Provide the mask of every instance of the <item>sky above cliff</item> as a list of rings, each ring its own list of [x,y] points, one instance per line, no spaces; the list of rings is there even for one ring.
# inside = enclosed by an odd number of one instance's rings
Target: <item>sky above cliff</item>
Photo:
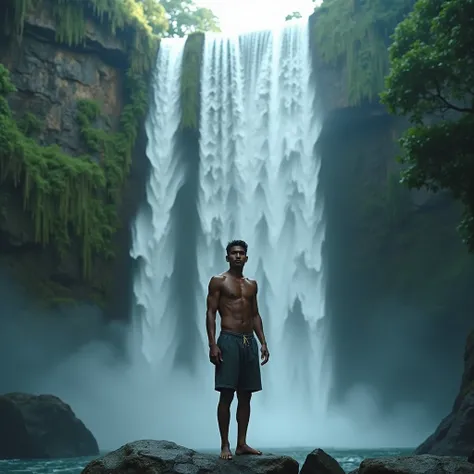
[[[222,31],[226,34],[232,34],[247,31],[253,31],[270,28],[283,22],[286,16],[294,11],[298,11],[304,16],[308,16],[313,12],[315,4],[310,0],[206,0],[197,0],[196,3],[203,7],[210,8],[219,17]]]

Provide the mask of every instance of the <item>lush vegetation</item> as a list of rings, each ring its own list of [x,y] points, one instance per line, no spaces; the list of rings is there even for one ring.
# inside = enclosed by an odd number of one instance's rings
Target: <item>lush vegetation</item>
[[[52,10],[56,25],[56,40],[60,43],[64,43],[70,46],[80,45],[85,41],[86,25],[86,19],[91,18],[101,23],[106,30],[120,40],[124,49],[128,54],[130,69],[135,72],[145,72],[151,67],[158,45],[158,38],[152,31],[165,31],[167,23],[165,16],[153,18],[153,27],[144,12],[143,5],[135,0],[84,0],[80,1],[68,0],[9,0],[10,12],[10,21],[14,26],[17,33],[21,35],[26,14],[31,11],[37,14],[44,10]]]
[[[387,78],[386,89],[380,97],[393,113],[409,117],[412,127],[406,131],[401,141],[402,149],[400,160],[404,166],[401,180],[411,188],[426,188],[432,191],[447,190],[464,205],[465,212],[459,228],[470,250],[474,251],[474,66],[471,55],[474,50],[474,3],[470,0],[419,0],[411,14],[397,26],[390,51],[391,71]]]
[[[8,106],[7,95],[15,91],[7,70],[0,64],[0,174],[2,182],[21,188],[25,211],[30,214],[34,224],[36,240],[43,244],[52,243],[61,255],[77,240],[81,243],[84,275],[89,276],[95,254],[107,258],[113,255],[112,238],[119,225],[118,212],[124,183],[130,167],[132,150],[147,106],[147,74],[154,63],[160,36],[181,36],[196,30],[218,30],[217,20],[210,10],[196,7],[194,0],[82,0],[9,0],[6,5],[7,26],[21,38],[23,33],[26,14],[40,14],[43,9],[52,12],[56,25],[56,41],[71,46],[81,45],[86,39],[87,21],[92,20],[101,24],[106,31],[120,41],[128,57],[128,65],[125,103],[120,120],[120,129],[115,133],[97,126],[101,117],[100,105],[92,100],[82,100],[77,103],[77,119],[87,154],[83,156],[69,156],[56,146],[40,146],[35,137],[41,129],[41,120],[28,112],[21,117],[15,117]],[[184,126],[196,126],[202,35],[197,35],[198,43],[190,41],[185,54],[191,66],[188,81],[183,81],[182,91],[188,105],[190,123]]]
[[[378,100],[378,95],[383,89],[385,76],[388,72],[389,68],[387,49],[390,42],[390,36],[399,22],[409,13],[413,6],[414,0],[325,0],[321,6],[316,9],[314,16],[314,45],[317,52],[324,61],[337,67],[344,71],[344,80],[349,105],[358,105],[365,101],[373,101]]]
[[[136,84],[137,79],[129,74],[131,102],[123,109],[121,131],[114,134],[93,127],[93,122],[100,116],[100,108],[93,101],[82,101],[78,103],[78,119],[83,137],[91,154],[87,156],[73,157],[63,153],[58,146],[40,146],[33,136],[40,122],[28,113],[21,122],[14,119],[6,99],[7,94],[15,91],[7,70],[0,64],[0,176],[2,181],[22,188],[24,209],[31,214],[34,223],[36,240],[44,244],[53,243],[60,253],[64,252],[76,237],[81,242],[84,274],[89,275],[93,255],[98,254],[107,257],[112,255],[111,239],[118,226],[117,207],[120,202],[122,186],[130,164],[132,148],[135,141],[139,123],[146,109],[146,90],[142,84]]]
[[[197,6],[194,0],[147,0],[148,3],[157,3],[164,8],[168,22],[168,27],[165,36],[179,36],[183,37],[192,33],[210,31],[216,32],[220,31],[219,23],[218,19],[210,9]]]
[[[83,0],[79,1],[71,0],[7,0],[11,18],[21,36],[25,16],[29,9],[34,7],[37,12],[52,5],[57,22],[57,41],[75,44],[83,42],[86,24],[85,18],[94,17],[102,23],[113,34],[122,39],[124,46],[140,56],[154,47],[158,36],[184,36],[194,32],[219,31],[219,20],[210,9],[197,6],[195,0]]]

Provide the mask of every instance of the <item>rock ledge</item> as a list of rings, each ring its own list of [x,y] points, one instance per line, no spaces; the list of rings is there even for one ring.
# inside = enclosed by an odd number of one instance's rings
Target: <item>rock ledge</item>
[[[269,454],[260,456],[234,456],[233,460],[229,461],[220,460],[217,455],[203,454],[168,441],[142,440],[126,444],[117,450],[90,462],[81,474],[113,474],[117,473],[138,474],[203,474],[207,473],[222,474],[298,474],[299,466],[297,461],[287,456],[278,456]]]

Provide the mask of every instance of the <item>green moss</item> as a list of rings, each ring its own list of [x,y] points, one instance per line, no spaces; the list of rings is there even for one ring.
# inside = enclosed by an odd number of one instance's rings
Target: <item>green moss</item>
[[[313,24],[314,32],[314,45],[317,53],[326,62],[345,71],[344,80],[347,92],[347,100],[350,105],[356,106],[365,101],[371,102],[377,99],[384,86],[384,78],[388,72],[389,65],[387,48],[390,42],[390,37],[396,26],[412,9],[415,0],[393,0],[389,2],[382,0],[325,0],[321,7],[315,11]]]
[[[42,128],[42,123],[40,119],[30,112],[26,112],[22,118],[18,121],[18,126],[22,133],[29,137],[32,137],[37,135],[41,132]]]
[[[147,75],[154,61],[159,43],[144,15],[142,4],[134,0],[20,0],[8,0],[7,17],[19,37],[23,33],[25,18],[30,11],[40,12],[44,9],[51,11],[56,23],[56,41],[72,46],[84,44],[87,21],[91,19],[101,23],[106,31],[120,41],[129,58],[129,66],[126,76],[125,106],[122,111],[119,130],[115,134],[97,127],[97,119],[101,116],[100,105],[90,100],[80,100],[77,105],[77,118],[84,143],[88,151],[87,156],[71,157],[55,146],[41,146],[32,138],[41,130],[41,122],[28,111],[18,122],[13,116],[6,100],[7,94],[15,91],[6,69],[0,65],[0,179],[22,189],[24,206],[34,222],[36,240],[45,245],[51,242],[62,256],[71,247],[73,240],[78,239],[81,244],[84,276],[90,276],[94,255],[109,258],[113,256],[112,238],[119,226],[118,212],[124,183],[130,168],[132,152],[141,122],[147,110]]]
[[[94,156],[73,157],[64,153],[56,146],[41,146],[33,139],[25,135],[12,115],[5,97],[7,93],[14,91],[6,69],[0,65],[0,90],[4,92],[0,97],[0,179],[22,189],[24,209],[30,214],[34,222],[36,240],[43,244],[53,243],[61,255],[71,244],[71,239],[77,238],[81,243],[84,276],[90,275],[93,256],[113,257],[112,238],[119,225],[117,213],[121,198],[123,184],[129,170],[132,150],[135,142],[140,121],[146,111],[146,87],[142,79],[131,73],[127,74],[129,103],[123,108],[120,132],[111,133],[93,127],[93,121],[100,116],[100,107],[92,101],[78,101],[78,118],[85,143]]]
[[[181,124],[181,129],[190,129],[199,130],[200,100],[200,81],[204,42],[205,37],[203,33],[193,33],[187,37],[183,55],[183,67],[181,81],[181,107],[182,111]]]
[[[142,3],[134,0],[7,0],[10,12],[10,21],[13,25],[13,29],[20,37],[23,33],[25,18],[32,9],[36,12],[51,10],[56,24],[56,41],[71,46],[84,44],[86,36],[86,24],[88,19],[92,19],[102,24],[106,31],[120,41],[128,56],[130,69],[135,72],[145,72],[149,70],[154,61],[158,45],[158,36],[154,34],[151,26],[145,15]]]

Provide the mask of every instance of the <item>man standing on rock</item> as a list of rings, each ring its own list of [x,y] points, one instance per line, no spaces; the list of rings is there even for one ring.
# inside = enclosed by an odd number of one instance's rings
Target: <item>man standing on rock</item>
[[[221,393],[218,408],[218,421],[221,439],[221,459],[232,460],[228,436],[230,419],[230,407],[236,391],[238,400],[237,412],[238,434],[235,455],[249,454],[258,455],[263,454],[247,445],[246,438],[250,415],[250,402],[252,393],[262,389],[257,343],[253,334],[255,332],[261,344],[261,366],[269,361],[269,353],[264,334],[262,320],[258,310],[257,299],[258,286],[256,281],[243,277],[243,268],[248,259],[247,254],[247,244],[241,240],[234,240],[226,246],[226,260],[229,264],[229,270],[210,279],[207,300],[206,325],[210,348],[209,355],[210,360],[215,366],[215,389]],[[216,315],[218,311],[221,317],[221,332],[216,342]]]

